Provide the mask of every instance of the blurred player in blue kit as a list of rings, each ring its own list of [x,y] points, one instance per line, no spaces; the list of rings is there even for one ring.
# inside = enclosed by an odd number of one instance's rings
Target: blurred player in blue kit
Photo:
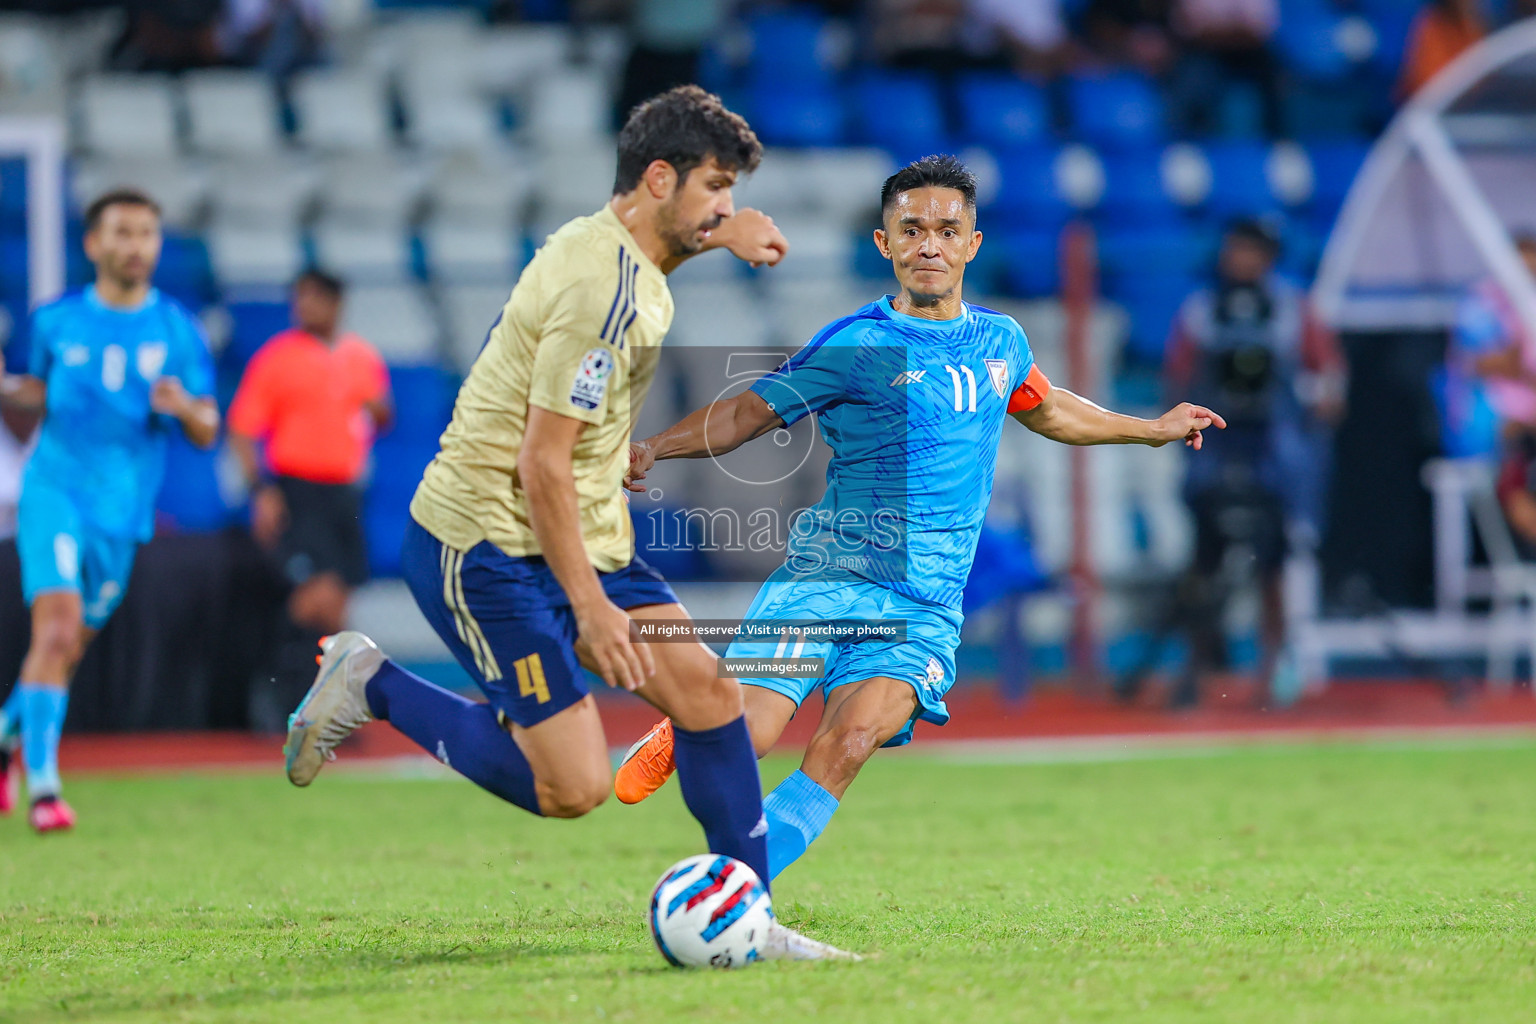
[[[164,470],[164,446],[170,431],[179,427],[195,445],[211,448],[220,430],[209,350],[193,315],[150,285],[162,242],[158,205],[142,192],[124,188],[101,195],[85,212],[85,250],[96,270],[95,284],[36,310],[31,317],[29,373],[0,377],[0,402],[42,415],[41,434],[23,476],[17,535],[25,597],[31,609],[31,641],[19,679],[0,711],[0,806],[8,811],[14,798],[17,747],[26,768],[31,824],[40,833],[73,827],[75,814],[62,798],[56,753],[66,710],[69,681],[90,640],[103,627],[124,596],[138,545],[152,536],[154,507]]]
[[[1113,413],[1048,382],[1016,321],[962,300],[963,269],[979,250],[973,174],[954,157],[934,156],[915,162],[887,179],[881,193],[882,223],[873,240],[893,267],[900,290],[828,325],[790,359],[739,395],[720,400],[632,447],[627,486],[636,492],[657,459],[714,457],[813,413],[832,452],[824,497],[795,522],[785,562],[764,584],[744,618],[751,623],[904,620],[905,638],[802,639],[789,630],[771,640],[733,640],[727,658],[825,658],[820,678],[743,677],[749,727],[759,756],[769,751],[807,696],[821,689],[826,704],[801,766],[765,798],[771,875],[778,875],[821,834],[855,776],[877,747],[909,743],[917,719],[943,725],[950,717],[943,698],[953,682],[961,622],[961,599],[990,499],[1001,430],[1010,416],[1038,434],[1066,444],[1140,443],[1156,447],[1179,439],[1198,450],[1205,428],[1226,426],[1211,410],[1183,402],[1154,421]],[[616,794],[628,804],[653,794],[673,771],[674,725],[664,720],[632,748],[616,777]]]

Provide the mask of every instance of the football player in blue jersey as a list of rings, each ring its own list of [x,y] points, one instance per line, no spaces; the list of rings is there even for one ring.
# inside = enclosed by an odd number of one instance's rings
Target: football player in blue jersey
[[[150,286],[162,242],[158,205],[142,191],[121,188],[102,195],[85,211],[85,250],[96,271],[95,284],[36,310],[31,317],[29,374],[0,376],[0,402],[42,415],[39,443],[24,472],[18,517],[18,541],[25,597],[31,608],[31,640],[18,683],[0,710],[0,791],[6,807],[13,800],[17,745],[26,768],[31,825],[40,832],[71,828],[75,815],[62,798],[56,754],[71,676],[92,637],[101,629],[123,597],[138,544],[151,536],[168,432],[178,426],[195,445],[211,448],[220,430],[208,347],[198,323],[188,311]]]
[[[943,698],[953,681],[962,595],[990,499],[1002,424],[1010,416],[1037,433],[1066,444],[1140,443],[1156,447],[1177,440],[1200,449],[1204,430],[1226,424],[1210,409],[1183,403],[1153,421],[1111,412],[1049,382],[1036,364],[1025,334],[1012,318],[962,301],[964,267],[979,251],[974,176],[953,156],[932,156],[911,164],[885,181],[876,246],[892,264],[900,290],[828,325],[795,355],[740,395],[718,401],[632,447],[627,487],[636,491],[656,460],[717,456],[814,412],[832,454],[824,497],[795,521],[785,563],[763,584],[744,621],[778,631],[764,638],[737,635],[727,658],[824,658],[819,678],[743,677],[749,727],[759,756],[771,748],[803,701],[818,688],[825,695],[823,714],[800,767],[765,798],[770,870],[775,877],[819,837],[851,782],[877,747],[907,744],[918,719],[942,725],[950,718]],[[625,803],[639,802],[657,789],[672,772],[671,723],[663,721],[631,749],[614,782]],[[905,635],[887,640],[854,631],[856,624],[905,622]],[[843,634],[803,636],[787,623],[843,623]]]

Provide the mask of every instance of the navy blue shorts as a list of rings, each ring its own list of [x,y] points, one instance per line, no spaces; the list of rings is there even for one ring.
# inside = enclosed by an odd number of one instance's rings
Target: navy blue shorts
[[[465,553],[445,545],[414,520],[409,521],[402,553],[402,573],[421,611],[491,703],[517,724],[528,728],[579,702],[591,691],[575,653],[577,622],[565,593],[542,557],[511,557],[489,542],[482,542]],[[607,596],[621,609],[678,602],[667,581],[637,557],[627,567],[598,575]]]

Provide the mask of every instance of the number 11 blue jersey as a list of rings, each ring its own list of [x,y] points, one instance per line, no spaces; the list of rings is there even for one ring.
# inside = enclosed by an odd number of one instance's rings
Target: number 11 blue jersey
[[[825,328],[795,355],[752,387],[788,425],[814,412],[822,435],[832,449],[824,497],[793,523],[786,562],[773,579],[865,579],[925,602],[958,609],[990,500],[1002,425],[1010,412],[1036,406],[1050,387],[1036,367],[1025,333],[1011,317],[966,303],[957,319],[936,322],[894,311],[888,296]]]

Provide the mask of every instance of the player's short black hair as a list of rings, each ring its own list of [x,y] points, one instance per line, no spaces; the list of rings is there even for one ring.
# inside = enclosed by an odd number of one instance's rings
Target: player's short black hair
[[[118,187],[101,194],[88,205],[84,217],[84,226],[87,233],[97,228],[106,210],[114,205],[129,205],[149,208],[158,218],[161,214],[161,209],[158,203],[143,190],[132,187]]]
[[[339,301],[343,298],[346,286],[344,280],[335,274],[317,267],[309,267],[304,270],[294,279],[293,286],[296,290],[301,285],[307,284],[315,286],[335,300]]]
[[[1258,246],[1264,249],[1273,257],[1279,256],[1282,246],[1281,240],[1276,230],[1268,223],[1260,218],[1250,217],[1239,217],[1227,222],[1224,232],[1224,239],[1244,241]]]
[[[762,145],[745,119],[726,108],[720,98],[696,85],[681,85],[640,103],[629,114],[618,138],[618,153],[614,195],[629,192],[638,185],[646,168],[655,160],[666,160],[683,179],[712,156],[721,167],[746,174],[756,169],[762,157]]]
[[[960,192],[964,199],[966,207],[974,213],[976,207],[977,181],[974,173],[957,157],[946,154],[934,154],[910,163],[885,180],[880,197],[882,214],[889,210],[898,195],[904,192],[925,187],[949,188]]]

